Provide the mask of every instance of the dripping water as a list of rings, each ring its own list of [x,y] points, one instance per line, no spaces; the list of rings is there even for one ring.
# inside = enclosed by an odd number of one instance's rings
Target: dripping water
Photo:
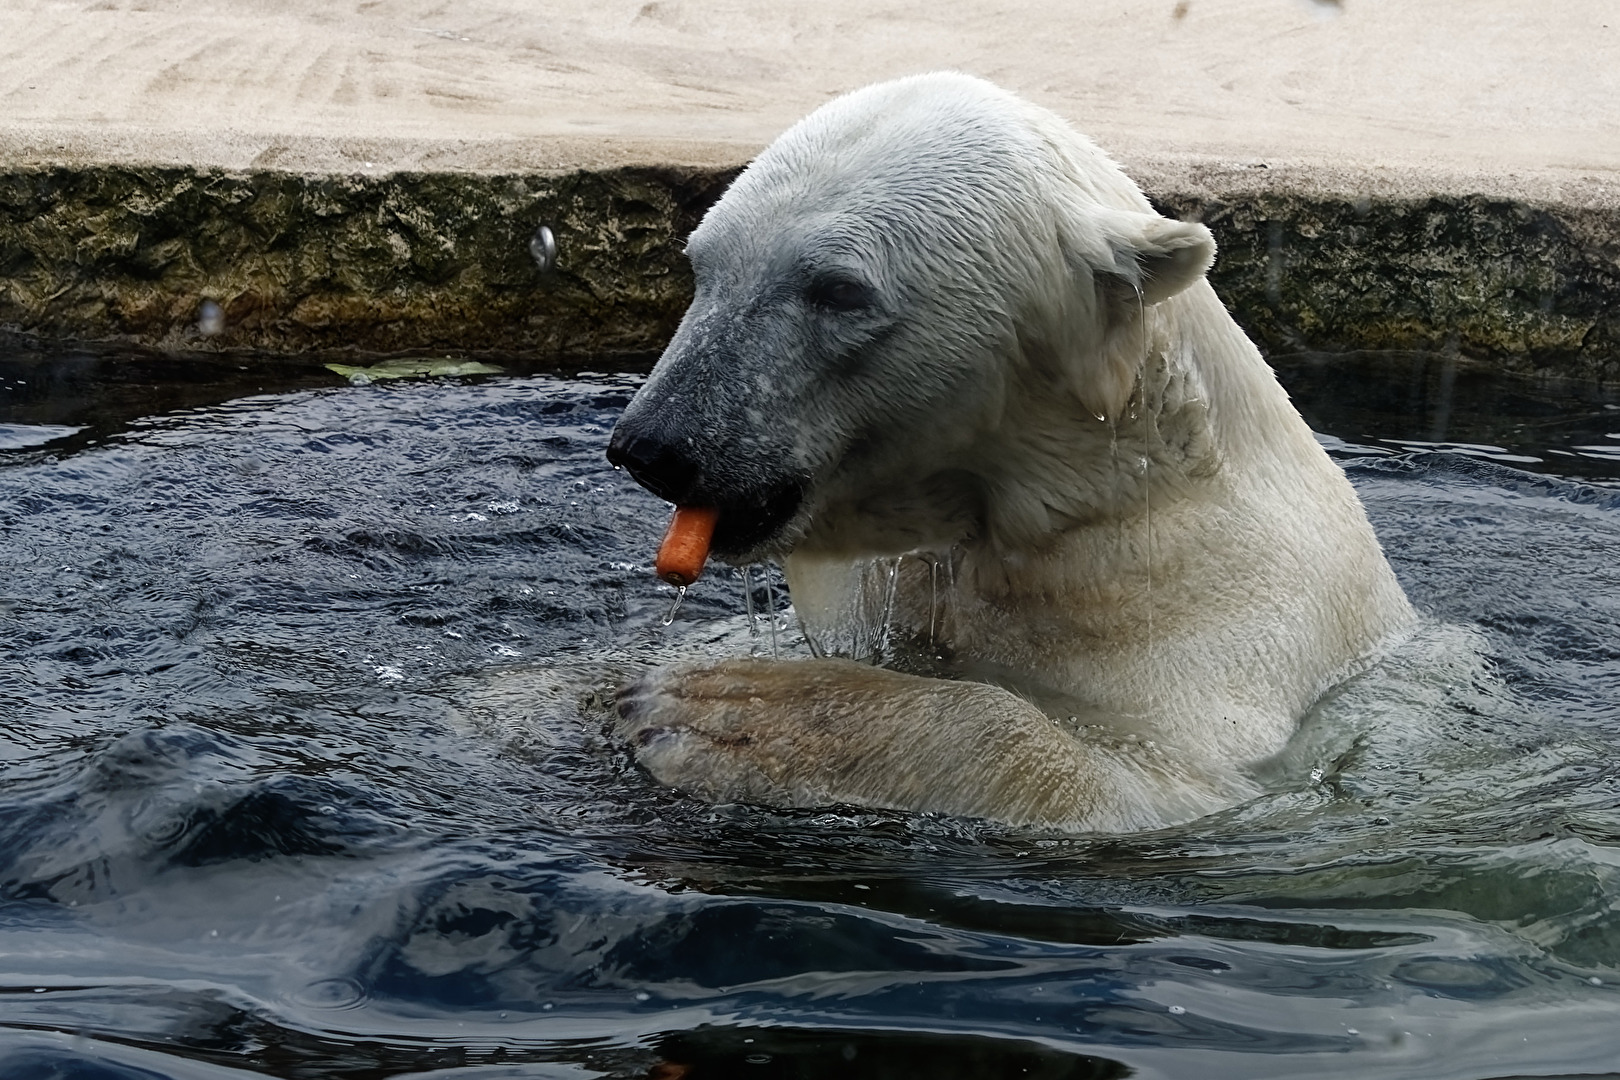
[[[773,659],[778,658],[778,637],[776,619],[776,611],[777,607],[773,583],[768,573],[765,577],[765,584],[767,603],[766,617],[768,622],[770,634],[771,654]]]
[[[1139,463],[1144,501],[1146,572],[1145,592],[1146,610],[1147,658],[1149,673],[1154,669],[1153,586],[1153,532],[1151,492],[1150,457],[1144,452]],[[1149,336],[1146,325],[1145,308],[1140,285],[1135,287],[1139,310],[1138,330],[1141,336],[1142,352],[1138,393],[1133,396],[1130,417],[1134,422],[1140,413],[1146,413],[1147,371],[1149,360]],[[1148,709],[1153,712],[1156,693],[1156,680],[1150,677],[1148,681]],[[1155,427],[1150,421],[1142,425],[1144,449],[1148,446],[1147,432]]]
[[[929,567],[930,587],[928,645],[931,656],[936,650],[936,623],[938,600],[938,572],[939,568],[938,559],[930,555],[925,557]]]
[[[681,585],[676,587],[676,594],[671,607],[662,621],[662,625],[667,627],[672,624],[679,609],[685,597],[687,590],[687,586]]]
[[[1147,650],[1148,670],[1152,672],[1154,663],[1153,542],[1154,538],[1152,517],[1151,482],[1149,471],[1150,462],[1147,455],[1142,455],[1140,462],[1142,476],[1145,514],[1147,568],[1145,587]],[[1148,705],[1151,712],[1153,708],[1157,681],[1150,678],[1148,684]]]
[[[1109,432],[1109,453],[1111,474],[1118,476],[1121,472],[1117,418],[1107,421]],[[1114,528],[1117,544],[1122,558],[1129,558],[1130,540],[1127,513],[1118,513],[1116,517]]]
[[[749,631],[750,639],[757,638],[757,631],[756,610],[754,602],[754,586],[752,576],[752,563],[741,567],[742,585]]]
[[[877,640],[872,659],[874,663],[880,663],[883,657],[888,655],[891,631],[897,595],[899,557],[879,561],[884,577],[882,582],[883,594],[877,628]]]
[[[755,591],[758,586],[754,573],[757,563],[743,566],[741,571],[744,600],[751,642],[750,654],[760,655],[758,623],[762,614],[767,624],[772,658],[779,658],[779,643],[777,619],[777,604],[772,577],[767,567],[760,566],[760,579],[763,583],[765,594],[765,603],[763,613],[756,601]]]

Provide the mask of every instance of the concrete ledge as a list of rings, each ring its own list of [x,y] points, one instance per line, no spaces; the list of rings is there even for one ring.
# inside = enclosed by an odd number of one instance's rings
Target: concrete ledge
[[[14,166],[0,171],[0,326],[40,338],[115,341],[167,349],[429,351],[611,356],[660,349],[690,297],[690,280],[679,242],[735,174],[736,167],[621,165],[556,174],[505,175],[462,171],[323,174],[105,164]],[[1508,370],[1609,379],[1620,376],[1620,211],[1602,191],[1565,190],[1557,201],[1443,189],[1435,177],[1339,175],[1326,184],[1320,170],[1233,163],[1143,162],[1131,168],[1164,213],[1209,224],[1222,248],[1212,280],[1241,323],[1266,349],[1437,349],[1477,356]],[[528,252],[528,239],[541,222],[555,230],[559,251],[557,270],[542,276]],[[222,305],[223,332],[204,336],[197,319],[205,298]]]

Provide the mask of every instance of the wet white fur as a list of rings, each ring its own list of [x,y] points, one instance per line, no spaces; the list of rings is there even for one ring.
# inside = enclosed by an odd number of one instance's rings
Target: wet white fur
[[[631,688],[622,731],[655,777],[706,797],[799,805],[842,802],[958,813],[1074,830],[1134,830],[1187,820],[1252,796],[1251,767],[1281,750],[1311,702],[1413,623],[1413,614],[1344,475],[1322,451],[1263,361],[1203,278],[1215,246],[1203,226],[1162,219],[1120,169],[1060,118],[977,79],[940,73],[873,86],[833,101],[785,133],[739,179],[691,240],[699,275],[727,285],[699,292],[712,318],[766,277],[807,258],[841,258],[876,282],[894,317],[849,377],[830,381],[791,343],[715,379],[754,379],[753,419],[791,433],[791,461],[812,480],[806,505],[780,544],[796,606],[811,635],[835,636],[858,568],[868,559],[914,551],[950,565],[948,597],[918,560],[902,575],[899,617],[920,636],[928,628],[965,674],[1000,686],[912,678],[840,661],[750,662],[659,672]]]

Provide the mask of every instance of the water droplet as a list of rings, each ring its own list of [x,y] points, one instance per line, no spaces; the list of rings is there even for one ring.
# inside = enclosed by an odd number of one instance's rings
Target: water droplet
[[[765,582],[767,599],[767,617],[769,624],[771,647],[771,654],[773,659],[778,658],[778,642],[776,620],[776,603],[773,586],[768,575]]]
[[[675,598],[669,611],[662,621],[662,626],[667,626],[671,625],[683,601],[687,591],[687,587],[683,585],[677,587]]]
[[[225,328],[225,314],[222,307],[215,301],[211,299],[204,299],[198,308],[197,329],[204,336],[214,336],[223,332]]]
[[[529,252],[541,274],[548,273],[555,268],[557,256],[557,245],[551,229],[542,223],[531,236],[529,244]]]
[[[752,1064],[768,1064],[772,1059],[771,1055],[763,1053],[756,1053],[745,1056],[745,1062]]]
[[[1599,977],[1593,976],[1587,980],[1590,985],[1599,986],[1603,984],[1603,980]]]
[[[634,997],[637,1002],[645,1002],[650,1000],[651,995],[644,991],[635,993]]]
[[[757,637],[757,624],[753,593],[752,564],[742,566],[741,572],[750,639]]]
[[[930,652],[934,649],[936,642],[936,621],[938,602],[938,573],[939,565],[938,560],[930,557],[928,561],[930,573],[930,600],[928,641]]]
[[[1184,1007],[1177,1005],[1168,1006],[1168,1012],[1173,1015],[1181,1015],[1185,1014],[1186,1010]]]

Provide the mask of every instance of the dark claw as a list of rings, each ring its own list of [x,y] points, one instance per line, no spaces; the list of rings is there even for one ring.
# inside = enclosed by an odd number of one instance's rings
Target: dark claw
[[[650,727],[636,733],[635,740],[638,746],[645,747],[662,738],[674,735],[674,729],[666,727]]]

